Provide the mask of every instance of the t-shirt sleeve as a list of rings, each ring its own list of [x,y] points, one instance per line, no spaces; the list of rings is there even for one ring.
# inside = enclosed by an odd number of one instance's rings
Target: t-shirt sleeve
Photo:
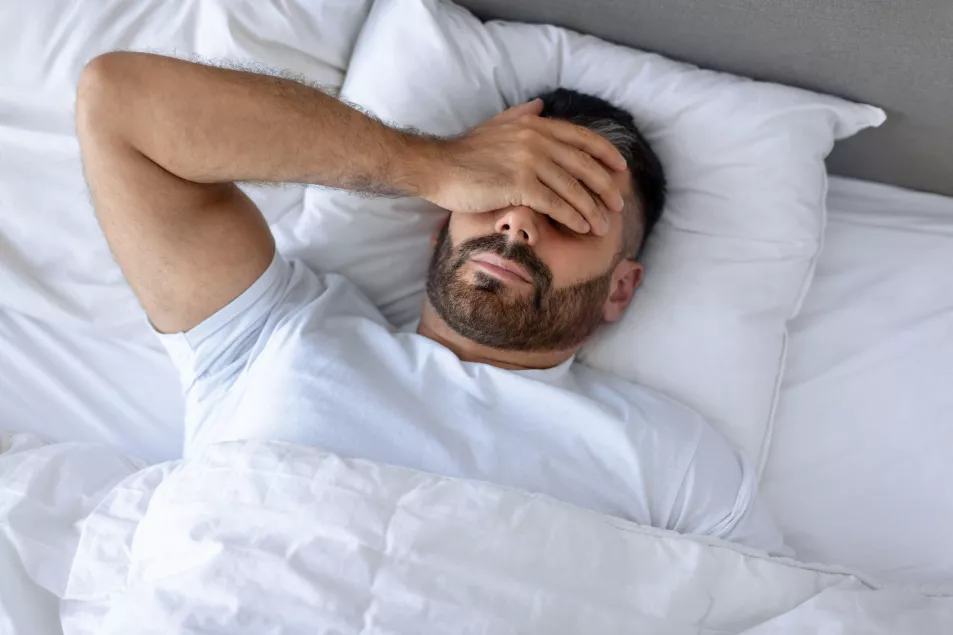
[[[675,501],[670,528],[680,532],[713,536],[781,556],[793,556],[793,551],[787,546],[770,513],[761,500],[757,491],[757,475],[747,462],[739,456],[723,438],[705,423],[700,429],[694,453],[688,464]]]
[[[292,267],[277,251],[269,266],[254,283],[228,304],[188,331],[168,334],[155,333],[170,356],[178,371],[183,389],[187,394],[200,379],[208,375],[220,375],[222,371],[240,367],[249,357],[254,344],[271,314],[280,309],[294,272]],[[315,288],[315,293],[321,293],[321,288]]]
[[[184,454],[188,457],[190,450],[201,446],[202,432],[209,430],[215,420],[227,420],[240,402],[233,389],[273,332],[311,301],[323,296],[327,289],[325,279],[298,262],[289,262],[276,252],[272,262],[261,276],[239,296],[189,331],[169,334],[155,332],[178,370],[185,401],[185,431]],[[323,303],[312,303],[311,311],[321,310]]]

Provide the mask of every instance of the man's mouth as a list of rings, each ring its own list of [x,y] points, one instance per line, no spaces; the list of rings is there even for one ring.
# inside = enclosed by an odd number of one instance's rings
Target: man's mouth
[[[513,261],[492,253],[486,252],[481,252],[471,257],[471,261],[486,272],[494,276],[505,280],[518,281],[532,284],[533,278],[525,268]]]

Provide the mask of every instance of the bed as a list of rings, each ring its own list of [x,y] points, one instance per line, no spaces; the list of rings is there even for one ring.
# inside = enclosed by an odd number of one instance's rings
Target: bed
[[[953,251],[953,130],[947,121],[953,95],[953,7],[944,1],[892,3],[833,0],[827,3],[669,2],[603,0],[587,3],[478,0],[461,2],[482,18],[551,23],[719,70],[816,90],[885,108],[886,124],[838,144],[829,159],[826,226],[810,289],[787,328],[786,356],[760,486],[798,560],[818,565],[807,574],[753,556],[721,550],[702,575],[745,590],[716,604],[730,614],[757,588],[727,574],[742,565],[770,580],[774,575],[814,591],[764,599],[780,617],[749,616],[747,624],[774,624],[747,632],[792,632],[816,626],[806,614],[849,622],[882,601],[881,612],[912,615],[907,628],[953,625],[953,608],[945,601],[953,591],[953,462]],[[127,496],[149,491],[149,479],[178,478],[180,491],[214,478],[213,472],[171,472],[166,463],[180,454],[182,408],[177,377],[120,277],[91,216],[74,213],[88,207],[69,121],[71,87],[84,60],[107,48],[161,48],[206,58],[226,57],[285,67],[338,89],[370,2],[262,4],[252,13],[231,12],[224,3],[105,3],[97,7],[50,1],[42,19],[24,7],[0,28],[11,43],[13,22],[22,33],[11,58],[24,64],[8,72],[0,110],[0,429],[54,441],[39,457],[89,478],[89,508],[78,505],[46,542],[67,536],[81,511],[94,519],[132,513],[137,508],[106,492],[122,478]],[[291,219],[310,194],[299,189],[253,190],[285,250],[300,249],[304,239]],[[335,474],[328,491],[349,491],[376,477],[366,466],[265,448],[287,464]],[[102,562],[89,559],[74,566],[70,599],[59,607],[79,633],[96,612],[75,599],[108,592],[80,582],[105,575]],[[446,485],[395,471],[394,491],[405,498],[428,491],[408,513],[422,518],[446,502]],[[650,561],[657,576],[672,565],[647,546],[654,534],[634,532],[615,551],[585,552],[606,567],[621,552]],[[554,506],[545,512],[560,515],[579,535],[559,537],[566,550],[583,549],[582,538],[613,540],[603,527]],[[476,487],[467,491],[477,510],[504,503],[532,518],[546,518],[533,504]],[[869,587],[909,585],[928,596],[854,596],[858,578]],[[206,457],[205,466],[225,465],[225,454],[232,451],[237,482],[244,478],[251,461],[241,448]],[[453,531],[421,537],[439,558],[461,558],[449,548]],[[485,571],[507,571],[524,585],[541,584],[541,573],[508,568],[502,557]],[[10,627],[45,619],[42,604],[9,618]],[[25,64],[29,41],[46,41],[44,33],[56,33],[32,67]],[[473,524],[490,535],[499,511],[473,514]],[[552,598],[582,594],[581,587],[562,586],[554,569]],[[696,546],[663,535],[671,557]],[[541,521],[524,526],[523,541],[541,540]],[[84,442],[82,453],[67,456],[58,450],[62,442]],[[353,530],[321,518],[329,536]],[[41,443],[20,435],[1,450]],[[182,506],[201,523],[196,500]],[[83,543],[87,557],[107,547]],[[522,623],[526,629],[544,629],[546,622]],[[805,613],[784,613],[802,602]],[[110,628],[131,624],[120,616]],[[744,630],[728,620],[728,632]],[[44,569],[43,577],[67,576]],[[681,606],[698,606],[694,595]]]

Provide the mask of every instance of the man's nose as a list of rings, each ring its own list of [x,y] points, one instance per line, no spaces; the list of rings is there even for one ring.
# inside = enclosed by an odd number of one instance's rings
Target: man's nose
[[[495,230],[499,233],[507,236],[510,241],[519,242],[532,246],[536,243],[539,234],[538,225],[538,215],[535,211],[528,207],[519,206],[510,208],[500,215],[495,224]]]

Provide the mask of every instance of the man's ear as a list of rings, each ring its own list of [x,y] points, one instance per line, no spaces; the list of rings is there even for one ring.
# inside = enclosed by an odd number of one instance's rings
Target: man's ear
[[[642,279],[643,273],[643,266],[638,262],[631,260],[622,260],[615,268],[612,275],[609,295],[603,309],[603,319],[607,322],[615,322],[622,317]]]

